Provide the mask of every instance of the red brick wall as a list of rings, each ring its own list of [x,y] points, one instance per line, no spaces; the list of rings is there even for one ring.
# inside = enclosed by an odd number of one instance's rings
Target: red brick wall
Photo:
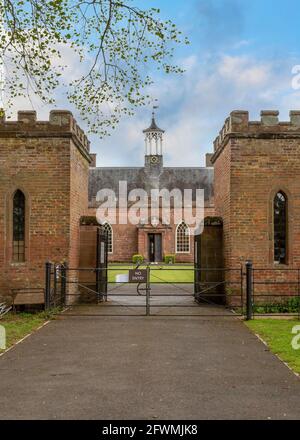
[[[88,159],[88,143],[83,133],[77,126],[70,112],[56,112],[50,113],[50,122],[36,122],[34,115],[26,120],[26,113],[21,113],[18,121],[0,123],[0,295],[11,294],[11,288],[44,287],[44,265],[47,260],[54,262],[68,261],[75,264],[78,260],[78,235],[80,211],[84,212],[87,203]],[[26,197],[26,261],[22,263],[12,263],[11,256],[12,234],[12,196],[16,189],[21,189]],[[85,151],[85,159],[78,151],[79,147]],[[75,177],[75,172],[79,172],[78,183]]]
[[[78,267],[80,255],[79,256],[80,238],[79,228],[80,224],[80,219],[86,209],[88,202],[88,181],[89,163],[80,153],[74,144],[72,142],[70,152],[70,249],[69,262],[74,267]]]
[[[219,250],[224,253],[224,263],[225,265],[229,264],[231,244],[230,212],[231,190],[231,148],[226,148],[218,158],[214,165],[214,192],[215,210],[215,214],[223,219],[223,250]]]
[[[160,224],[157,228],[153,228],[149,225],[142,227],[130,224],[124,225],[117,224],[112,226],[113,230],[113,253],[108,256],[110,262],[132,262],[132,255],[139,253],[148,259],[148,233],[162,233],[163,255],[175,253],[175,236],[176,226],[173,222],[173,212],[171,212],[171,222],[170,226],[165,226]],[[190,237],[190,253],[176,253],[176,262],[189,263],[194,262],[194,252],[193,237]],[[214,216],[214,207],[209,207],[205,209],[205,216]],[[87,216],[96,216],[96,208],[90,208],[87,212]]]
[[[273,197],[279,189],[283,190],[288,195],[288,267],[300,267],[300,181],[297,177],[300,172],[300,125],[296,113],[292,113],[290,122],[278,123],[276,112],[262,112],[262,122],[249,122],[247,112],[233,112],[227,121],[220,136],[215,143],[215,155],[213,159],[215,170],[215,199],[216,213],[223,217],[224,227],[225,265],[232,267],[238,267],[241,262],[251,259],[256,267],[278,267],[273,261]]]

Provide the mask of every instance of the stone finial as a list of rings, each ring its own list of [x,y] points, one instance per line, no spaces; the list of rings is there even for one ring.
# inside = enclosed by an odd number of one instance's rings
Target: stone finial
[[[34,124],[36,123],[37,117],[36,111],[31,111],[27,110],[29,111],[18,111],[18,122],[22,122],[26,124]]]
[[[219,136],[217,136],[214,141],[213,143],[214,149],[214,151],[218,151],[217,150],[219,146]]]
[[[65,110],[51,110],[50,113],[49,121],[51,125],[62,126],[66,126],[70,128],[70,131],[72,128],[73,116],[72,112]]]
[[[213,165],[211,161],[213,154],[214,153],[206,153],[205,157],[206,161],[206,167],[212,167]]]
[[[261,123],[266,126],[273,126],[278,124],[279,122],[278,115],[279,117],[279,111],[269,110],[263,110],[265,111],[261,111],[260,116],[261,114]]]
[[[90,156],[92,160],[90,164],[90,167],[96,167],[96,158],[97,154],[95,153],[90,153]]]
[[[300,111],[298,110],[292,110],[294,111],[290,111],[290,120],[291,124],[295,126],[300,127]]]
[[[230,113],[230,129],[233,131],[240,131],[248,127],[249,121],[249,113],[248,111],[240,110],[235,110]]]

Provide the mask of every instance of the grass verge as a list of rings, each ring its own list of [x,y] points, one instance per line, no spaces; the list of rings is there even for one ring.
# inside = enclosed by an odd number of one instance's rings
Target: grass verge
[[[6,332],[6,349],[10,347],[30,333],[35,330],[52,317],[52,314],[44,312],[34,313],[14,313],[8,312],[0,321],[0,325],[4,327]],[[0,348],[0,354],[5,350]]]
[[[292,340],[295,335],[292,334],[292,330],[295,325],[300,326],[300,321],[287,319],[258,319],[251,321],[245,322],[246,324],[254,333],[259,335],[268,345],[271,351],[280,357],[280,359],[287,363],[296,373],[300,374],[300,349],[296,350],[292,347]]]

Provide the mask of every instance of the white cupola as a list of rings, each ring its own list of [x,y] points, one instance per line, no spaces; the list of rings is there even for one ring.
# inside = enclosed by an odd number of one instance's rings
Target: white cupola
[[[142,131],[145,135],[145,155],[148,156],[162,156],[163,152],[162,148],[163,146],[163,136],[164,130],[160,129],[156,124],[155,119],[155,115],[153,111],[152,116],[152,121],[150,127]]]

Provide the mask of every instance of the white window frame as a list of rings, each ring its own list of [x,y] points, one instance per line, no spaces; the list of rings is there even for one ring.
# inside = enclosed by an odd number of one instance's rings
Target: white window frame
[[[191,249],[190,238],[191,237],[190,233],[190,229],[188,225],[183,221],[181,221],[177,226],[175,232],[175,253],[178,254],[189,254],[191,253]],[[189,251],[178,251],[178,229],[183,223],[187,227],[188,233],[188,239],[189,237],[188,246]]]

